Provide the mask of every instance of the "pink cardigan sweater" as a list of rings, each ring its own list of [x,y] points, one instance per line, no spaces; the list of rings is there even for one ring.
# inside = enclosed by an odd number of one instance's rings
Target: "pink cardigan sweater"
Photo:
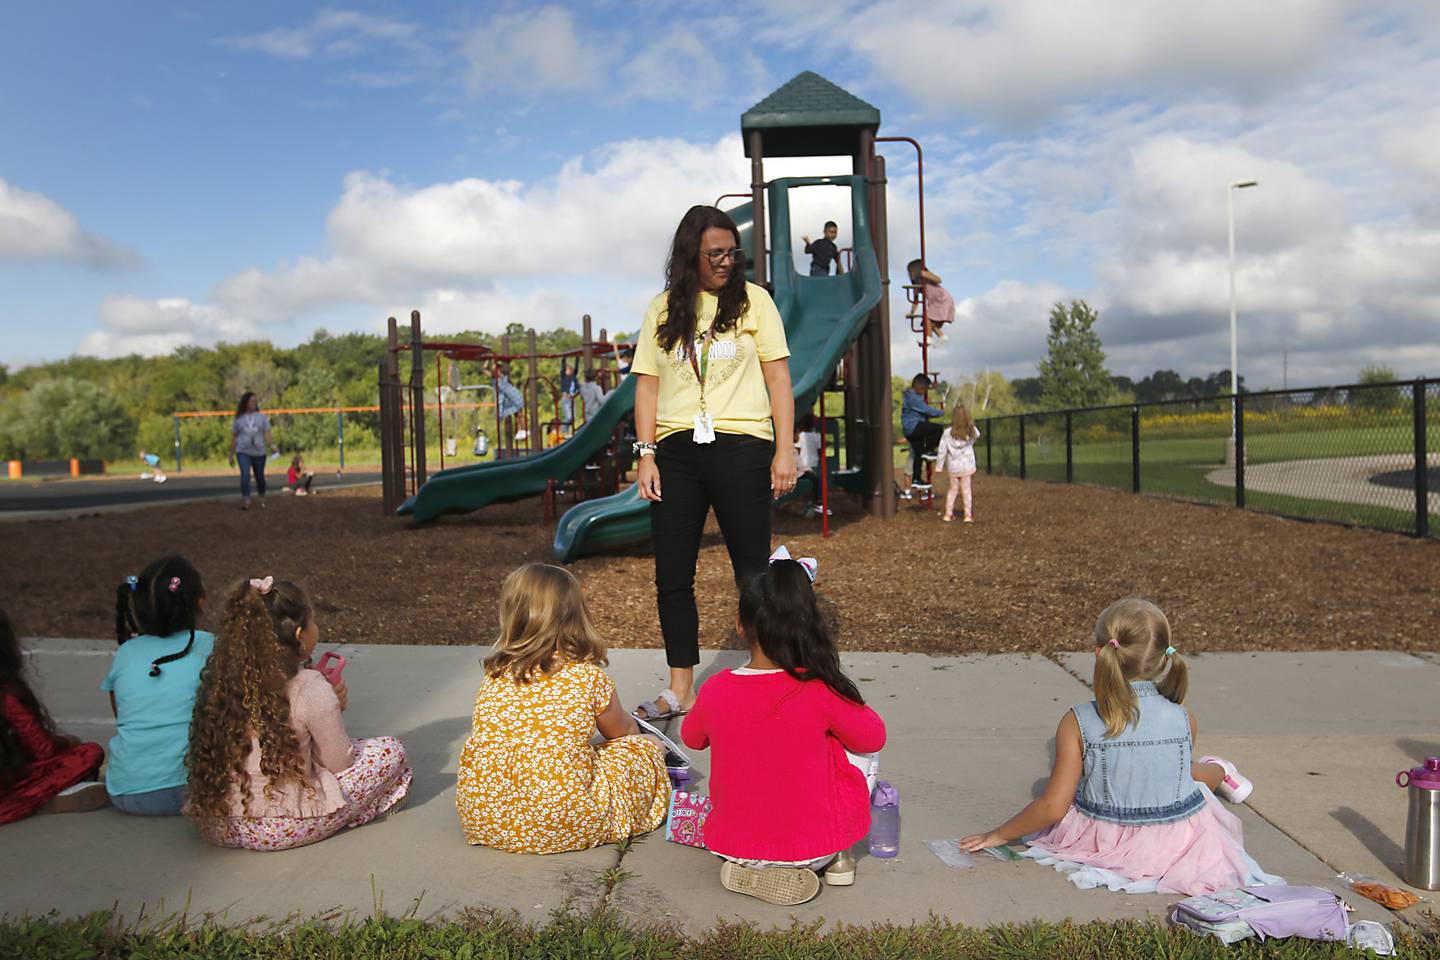
[[[692,711],[683,719],[682,738],[691,749],[711,749],[709,791],[714,808],[705,825],[706,845],[713,852],[739,858],[793,861],[829,856],[858,842],[869,830],[869,799],[863,774],[847,760],[845,749],[864,754],[880,750],[885,744],[885,724],[872,708],[845,701],[820,681],[799,682],[785,673],[738,675],[726,670],[705,681]]]

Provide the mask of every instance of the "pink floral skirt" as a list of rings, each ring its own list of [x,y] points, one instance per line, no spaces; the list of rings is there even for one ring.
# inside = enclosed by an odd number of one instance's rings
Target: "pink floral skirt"
[[[329,814],[316,817],[230,817],[202,831],[208,840],[221,846],[266,851],[289,849],[317,842],[348,828],[360,826],[387,812],[408,795],[413,776],[401,742],[393,736],[352,740],[355,758],[351,766],[335,775],[347,800],[345,806]]]
[[[1111,891],[1177,893],[1189,896],[1250,885],[1284,883],[1282,878],[1267,874],[1243,848],[1243,824],[1204,786],[1206,805],[1185,820],[1162,824],[1127,825],[1095,820],[1072,806],[1061,821],[1030,839],[1025,855],[1061,872],[1080,888],[1108,887]]]

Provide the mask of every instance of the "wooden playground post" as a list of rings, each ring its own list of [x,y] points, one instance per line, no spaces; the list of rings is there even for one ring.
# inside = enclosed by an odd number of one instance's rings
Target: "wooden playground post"
[[[577,379],[592,372],[594,359],[593,352],[592,327],[592,317],[586,313],[582,318],[582,365],[577,374]]]
[[[537,452],[543,449],[543,436],[539,412],[538,388],[539,384],[538,374],[537,339],[535,330],[531,327],[527,332],[527,347],[528,355],[526,399],[528,410],[529,427],[528,444],[531,452]]]
[[[415,475],[414,479],[416,492],[425,483],[427,475],[425,433],[425,398],[424,389],[425,371],[423,343],[421,331],[421,316],[417,309],[411,312],[411,346],[412,360],[411,383],[411,399],[413,415],[412,438],[414,449]]]
[[[392,515],[404,499],[406,481],[404,429],[398,354],[398,325],[394,316],[387,318],[387,350],[379,365],[379,389],[383,493],[382,504],[386,515]]]
[[[752,131],[749,135],[750,140],[752,209],[753,265],[754,282],[758,285],[765,286],[768,274],[767,266],[768,262],[765,232],[765,185],[763,169],[763,139],[760,131]]]

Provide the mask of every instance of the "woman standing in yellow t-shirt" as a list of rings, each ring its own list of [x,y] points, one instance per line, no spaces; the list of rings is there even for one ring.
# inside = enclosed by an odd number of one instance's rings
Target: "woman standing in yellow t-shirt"
[[[652,504],[651,517],[656,565],[657,603],[669,668],[669,687],[635,713],[653,720],[685,713],[694,702],[694,668],[699,660],[699,629],[693,579],[705,520],[712,506],[724,537],[737,583],[764,570],[770,551],[771,500],[794,489],[797,470],[791,442],[794,408],[784,327],[772,298],[762,287],[746,282],[739,231],[729,216],[715,207],[697,205],[686,212],[675,233],[667,268],[666,290],[650,302],[639,334],[631,372],[638,377],[635,404],[639,493]]]

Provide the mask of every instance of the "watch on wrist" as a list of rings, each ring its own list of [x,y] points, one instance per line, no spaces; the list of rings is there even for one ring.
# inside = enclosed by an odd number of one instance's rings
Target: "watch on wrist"
[[[653,456],[656,452],[656,444],[652,442],[641,441],[637,441],[632,444],[632,453],[640,457],[649,456]]]

